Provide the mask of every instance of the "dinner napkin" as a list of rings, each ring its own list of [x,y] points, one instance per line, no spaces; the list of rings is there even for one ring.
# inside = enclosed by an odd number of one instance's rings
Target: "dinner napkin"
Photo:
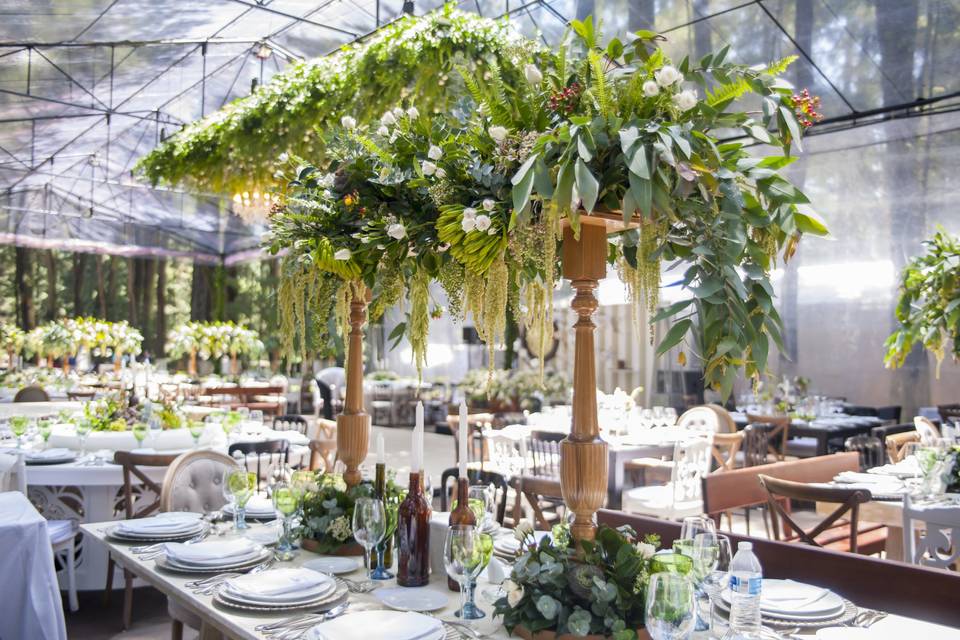
[[[823,600],[830,594],[830,590],[812,585],[796,582],[792,580],[763,580],[760,607],[762,611],[771,612],[800,612]]]
[[[438,636],[442,631],[442,623],[439,619],[414,612],[403,612],[380,610],[352,612],[313,627],[311,637],[318,640],[426,640]]]
[[[118,530],[124,533],[177,533],[196,529],[199,524],[200,514],[184,512],[178,512],[139,519],[120,521],[118,525]]]
[[[252,601],[267,602],[282,602],[302,599],[321,595],[335,587],[333,579],[323,574],[304,568],[281,568],[242,576],[228,580],[225,584],[225,590],[231,595]]]
[[[64,448],[52,448],[44,450],[28,452],[25,456],[27,459],[34,460],[43,460],[56,459],[70,457],[75,455],[70,449]]]
[[[853,484],[890,484],[897,485],[901,483],[897,478],[875,474],[855,472],[849,471],[843,471],[833,478],[836,483]]]
[[[237,540],[223,541],[219,540],[198,542],[193,544],[175,543],[167,543],[164,548],[167,556],[177,562],[201,566],[206,565],[214,566],[236,562],[240,563],[258,556],[263,552],[263,547],[246,539],[235,539]]]

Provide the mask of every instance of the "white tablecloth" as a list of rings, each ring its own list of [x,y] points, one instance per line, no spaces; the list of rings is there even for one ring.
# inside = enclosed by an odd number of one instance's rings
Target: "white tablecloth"
[[[0,587],[0,638],[7,640],[27,639],[36,640],[48,640],[67,639],[62,604],[54,568],[53,556],[47,530],[47,522],[20,492],[0,493],[0,567],[0,576],[5,577]]]

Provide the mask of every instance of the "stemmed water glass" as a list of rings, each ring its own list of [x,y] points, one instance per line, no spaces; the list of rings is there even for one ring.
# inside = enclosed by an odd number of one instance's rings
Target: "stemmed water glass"
[[[661,406],[654,406],[652,412],[652,416],[653,426],[659,427],[660,426],[664,426],[664,408]]]
[[[666,407],[664,410],[664,421],[667,426],[675,426],[677,422],[678,416],[677,410],[672,407]]]
[[[44,448],[47,448],[49,439],[51,435],[52,431],[52,422],[48,419],[40,419],[37,424],[38,426],[38,430],[44,444]]]
[[[383,502],[377,499],[364,497],[357,499],[354,505],[353,520],[353,535],[356,541],[363,545],[365,562],[368,577],[372,578],[373,572],[370,566],[371,549],[379,543],[386,534],[387,526],[387,518]]]
[[[475,520],[478,530],[482,530],[486,521],[493,519],[492,508],[492,501],[490,498],[489,488],[484,485],[474,485],[469,487],[468,492],[468,505],[475,517]]]
[[[149,431],[148,425],[143,422],[135,422],[132,427],[132,433],[137,442],[138,448],[142,448],[144,439],[145,439]]]
[[[262,427],[264,422],[264,415],[262,410],[251,410],[249,414],[249,420],[254,423]]]
[[[221,418],[221,427],[227,439],[227,443],[229,444],[231,434],[239,425],[242,419],[241,414],[237,411],[231,411]]]
[[[709,614],[708,627],[710,631],[714,631],[715,623],[714,613],[717,599],[721,594],[727,582],[727,578],[732,555],[730,541],[727,536],[703,533],[696,536],[694,543],[694,570],[701,581],[700,586],[707,596],[709,604]]]
[[[395,576],[385,565],[385,553],[388,547],[389,540],[396,530],[398,519],[398,505],[383,501],[386,519],[386,529],[383,538],[375,545],[376,559],[376,567],[371,571],[370,578],[377,580],[387,580],[391,579]]]
[[[694,586],[686,576],[673,573],[656,573],[650,577],[646,600],[646,628],[653,640],[679,640],[688,638],[694,629],[695,622],[694,607]]]
[[[27,431],[29,423],[29,418],[22,416],[15,416],[11,418],[10,423],[11,430],[16,437],[17,441],[17,448],[22,450],[22,443],[23,437]]]
[[[715,535],[716,531],[714,522],[711,518],[703,516],[690,516],[683,519],[680,537],[674,541],[673,548],[675,552],[684,554],[692,557],[692,552],[694,543],[696,536],[702,533],[711,533]]]
[[[188,429],[193,441],[195,450],[199,448],[199,444],[200,438],[203,434],[205,429],[205,425],[202,421],[190,420],[188,423]]]
[[[245,506],[254,493],[256,486],[256,478],[254,473],[241,468],[236,468],[226,471],[223,483],[223,495],[232,505],[234,516],[234,527],[237,531],[249,528],[245,520]]]
[[[482,619],[486,614],[475,604],[475,590],[477,578],[489,562],[492,555],[493,544],[492,537],[488,534],[480,533],[478,528],[472,525],[454,525],[448,529],[444,547],[445,568],[448,576],[461,585],[461,608],[454,614],[465,620]]]
[[[295,557],[294,547],[291,538],[291,520],[298,510],[299,506],[299,497],[298,492],[289,482],[283,481],[273,487],[272,496],[274,507],[282,516],[282,533],[275,550],[275,556],[278,560],[287,561]]]
[[[87,418],[80,418],[77,422],[75,427],[76,433],[79,439],[81,450],[80,455],[82,459],[86,454],[86,439],[92,429],[92,424]]]

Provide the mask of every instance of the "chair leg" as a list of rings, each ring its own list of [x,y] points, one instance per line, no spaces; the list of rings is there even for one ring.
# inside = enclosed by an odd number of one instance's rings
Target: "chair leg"
[[[132,573],[127,570],[124,570],[124,579],[125,583],[124,594],[123,619],[123,629],[128,631],[132,623],[132,609],[133,587],[133,581],[134,577]]]
[[[175,619],[171,620],[171,640],[182,640],[183,636],[184,626],[182,621]]]
[[[108,551],[108,562],[105,587],[104,591],[103,602],[104,606],[108,605],[111,597],[114,577],[115,565],[112,555]]]
[[[71,538],[67,548],[66,561],[66,565],[68,581],[68,598],[69,608],[71,612],[76,612],[79,608],[75,573],[76,555],[75,538]]]
[[[744,510],[746,530],[746,535],[750,537],[750,518],[751,508],[747,506]]]

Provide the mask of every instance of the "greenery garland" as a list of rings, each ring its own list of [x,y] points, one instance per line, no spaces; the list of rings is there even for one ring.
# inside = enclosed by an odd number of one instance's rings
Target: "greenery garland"
[[[903,366],[909,353],[916,344],[920,344],[936,356],[938,376],[940,365],[949,349],[954,360],[960,360],[960,240],[939,227],[933,238],[924,242],[928,252],[913,259],[904,269],[901,276],[900,296],[895,312],[900,328],[887,338],[885,362],[888,367],[895,368]]]

